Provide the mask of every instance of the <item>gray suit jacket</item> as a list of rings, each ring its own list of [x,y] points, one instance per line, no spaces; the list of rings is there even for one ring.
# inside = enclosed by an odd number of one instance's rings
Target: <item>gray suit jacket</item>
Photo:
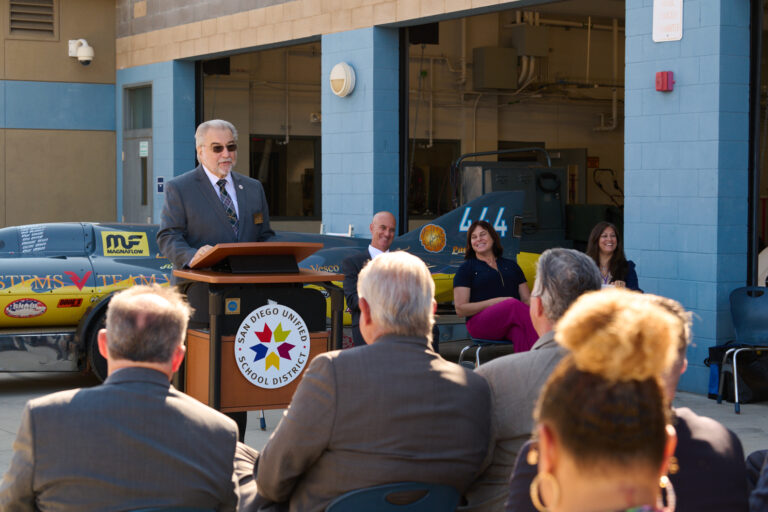
[[[541,388],[555,367],[567,352],[554,342],[554,332],[550,331],[539,338],[530,351],[501,357],[480,366],[476,371],[486,379],[490,387],[492,396],[491,417],[492,428],[490,445],[484,471],[465,494],[469,506],[460,510],[487,511],[503,510],[508,491],[508,484],[517,454],[525,442],[530,438],[533,428],[533,409]]]
[[[221,243],[252,242],[263,241],[275,234],[270,227],[269,212],[263,188],[258,180],[232,172],[239,212],[239,232],[235,235],[226,213],[226,209],[211,184],[201,165],[196,168],[169,181],[165,188],[165,202],[161,216],[161,223],[157,238],[162,254],[170,260],[176,269],[183,269],[201,246]]]
[[[233,478],[233,462],[238,429],[232,420],[173,388],[164,374],[155,370],[140,368],[125,368],[115,372],[100,386],[65,391],[32,400],[26,406],[15,443],[11,465],[0,485],[0,510],[7,512],[42,510],[54,510],[58,512],[115,511],[157,506],[193,506],[235,511],[238,499],[236,483]]]
[[[287,411],[258,458],[257,483],[259,495],[276,502],[289,501],[289,510],[303,512],[322,511],[333,498],[352,490],[391,482],[408,481],[432,482],[452,485],[462,492],[476,477],[488,447],[490,398],[487,383],[478,375],[442,358],[428,348],[426,339],[384,335],[373,344],[319,355],[312,361],[299,386]]]

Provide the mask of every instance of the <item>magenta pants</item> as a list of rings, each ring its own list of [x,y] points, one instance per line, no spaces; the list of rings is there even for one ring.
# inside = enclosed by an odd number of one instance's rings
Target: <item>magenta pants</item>
[[[513,343],[515,353],[527,351],[532,347],[538,337],[530,318],[529,306],[514,298],[511,298],[487,308],[468,319],[466,325],[469,334],[474,338],[494,340],[507,340]]]

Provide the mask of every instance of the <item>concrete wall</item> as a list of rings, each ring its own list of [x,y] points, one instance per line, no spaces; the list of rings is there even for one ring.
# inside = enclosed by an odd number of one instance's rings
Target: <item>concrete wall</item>
[[[450,0],[444,1],[422,0],[294,0],[265,7],[263,2],[252,2],[257,8],[226,15],[230,8],[239,9],[243,2],[231,1],[210,3],[217,6],[227,4],[220,10],[211,9],[209,18],[171,26],[162,26],[148,32],[139,31],[126,35],[121,34],[117,41],[117,69],[172,60],[219,54],[223,52],[240,51],[300,41],[326,34],[397,23],[422,23],[427,19],[433,20],[464,15],[472,9],[475,15],[483,12],[513,8],[520,4],[520,0]],[[168,9],[176,8],[181,0],[169,3]],[[527,0],[525,6],[547,1]]]
[[[232,0],[225,2],[212,2],[208,0],[166,0],[161,2],[154,0],[116,0],[117,16],[117,29],[118,37],[146,32],[159,29],[233,14],[258,8],[285,3],[292,0]]]
[[[708,354],[708,347],[725,341],[733,335],[728,298],[731,290],[746,283],[749,95],[749,0],[689,0],[684,3],[683,37],[681,41],[656,43],[652,41],[652,8],[646,0],[627,0],[625,164],[625,245],[627,256],[636,262],[641,285],[646,291],[674,298],[694,313],[694,343],[688,350],[689,368],[681,381],[681,388],[702,393],[707,389],[708,369],[701,364]],[[655,91],[655,71],[673,70],[676,83],[674,91],[666,93]]]
[[[0,0],[0,161],[0,226],[41,222],[73,220],[114,221],[115,181],[115,114],[114,91],[115,51],[114,4],[97,0],[71,0],[58,2],[57,19],[58,37],[42,37],[35,39],[8,35],[9,0]],[[88,67],[68,55],[68,40],[85,38],[95,51],[95,58]]]

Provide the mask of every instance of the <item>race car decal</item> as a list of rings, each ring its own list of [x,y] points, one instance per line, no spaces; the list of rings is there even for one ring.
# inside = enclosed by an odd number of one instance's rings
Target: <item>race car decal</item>
[[[30,318],[40,316],[46,312],[47,308],[44,303],[38,300],[30,298],[22,298],[12,302],[5,307],[5,315],[14,318]]]
[[[63,275],[57,274],[41,275],[8,274],[4,274],[0,276],[0,290],[11,288],[27,283],[31,291],[38,293],[45,293],[65,286],[63,280]]]
[[[149,257],[150,255],[147,234],[142,232],[104,231],[101,232],[104,256],[138,256]]]
[[[82,279],[74,272],[70,271],[65,271],[62,273],[66,274],[78,289],[78,290],[82,290],[92,272],[90,271],[86,272]]]
[[[446,245],[446,232],[442,227],[436,224],[427,224],[422,229],[419,237],[422,247],[426,250],[432,253],[437,253],[443,250]]]
[[[67,299],[61,299],[58,301],[57,308],[77,308],[82,305],[83,299],[81,298],[71,298]]]
[[[140,274],[136,275],[112,274],[98,274],[95,279],[100,280],[100,286],[109,287],[117,286],[120,288],[135,285],[149,285],[154,284],[165,285],[170,284],[170,277],[166,274],[154,274],[146,275]]]

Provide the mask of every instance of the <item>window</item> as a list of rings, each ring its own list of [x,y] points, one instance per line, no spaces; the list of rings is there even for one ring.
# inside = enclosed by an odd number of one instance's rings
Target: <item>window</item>
[[[284,143],[284,137],[279,135],[250,135],[250,176],[261,181],[264,187],[271,217],[306,218],[320,218],[320,137],[291,137],[288,143]]]
[[[125,129],[130,130],[147,129],[152,127],[152,90],[151,86],[145,86],[136,88],[126,89],[126,101],[127,105],[125,121]]]

